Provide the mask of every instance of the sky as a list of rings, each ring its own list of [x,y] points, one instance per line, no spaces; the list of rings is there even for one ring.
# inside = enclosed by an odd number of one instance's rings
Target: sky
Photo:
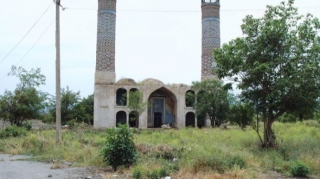
[[[116,42],[116,79],[131,78],[138,82],[148,78],[158,79],[166,84],[181,83],[189,85],[194,81],[200,81],[201,75],[201,0],[117,0]],[[46,85],[40,87],[41,90],[53,95],[55,94],[55,6],[52,0],[1,0],[0,13],[0,96],[7,90],[13,90],[19,81],[16,77],[6,76],[11,69],[12,65],[21,66],[27,70],[34,68],[40,68],[42,73],[46,76]],[[94,92],[94,80],[96,53],[97,14],[98,0],[61,0],[61,4],[65,9],[61,14],[61,87],[68,87],[75,92],[80,91],[81,96],[86,97]],[[267,5],[277,5],[283,0],[221,0],[220,22],[221,26],[221,43],[223,44],[243,35],[240,26],[245,15],[252,15],[256,17],[262,17]],[[296,0],[295,4],[301,14],[311,13],[316,17],[320,18],[320,0]]]

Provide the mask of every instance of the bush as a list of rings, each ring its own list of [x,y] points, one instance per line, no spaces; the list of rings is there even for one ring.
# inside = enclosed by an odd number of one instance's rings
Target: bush
[[[4,129],[0,131],[0,138],[16,137],[25,136],[27,133],[27,131],[25,127],[17,127],[16,125],[12,125],[12,126],[7,127]]]
[[[244,159],[240,156],[237,155],[233,157],[228,160],[228,167],[231,168],[235,166],[237,166],[241,169],[244,169],[246,167]]]
[[[135,168],[132,175],[134,179],[142,179],[143,177],[143,173],[140,168]]]
[[[152,179],[157,179],[165,177],[168,175],[166,170],[163,168],[159,168],[161,169],[157,169],[151,170],[153,171],[149,174],[149,178]]]
[[[309,174],[311,173],[310,169],[307,165],[303,163],[298,161],[291,165],[290,170],[290,174],[291,172],[292,176],[297,177],[305,177]]]
[[[24,121],[23,123],[22,121],[22,127],[26,128],[26,130],[30,131],[32,128],[32,123],[28,121]]]
[[[133,141],[133,134],[131,130],[129,129],[128,125],[119,125],[119,128],[112,128],[107,130],[107,138],[106,140],[104,149],[102,150],[103,160],[104,162],[113,167],[114,171],[115,169],[116,171],[119,166],[123,166],[128,167],[136,162],[137,158],[137,151]]]

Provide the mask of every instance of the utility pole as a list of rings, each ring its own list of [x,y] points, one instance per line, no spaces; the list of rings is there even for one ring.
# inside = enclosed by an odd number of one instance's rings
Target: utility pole
[[[56,142],[59,143],[61,142],[61,101],[60,88],[61,90],[60,83],[60,6],[60,0],[55,0],[56,6]]]

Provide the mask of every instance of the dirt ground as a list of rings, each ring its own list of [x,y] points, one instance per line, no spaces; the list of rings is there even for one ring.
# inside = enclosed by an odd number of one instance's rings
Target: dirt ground
[[[23,155],[12,156],[5,154],[0,154],[0,179],[48,179],[46,178],[53,179],[128,179],[132,178],[131,174],[117,173],[113,173],[110,168],[98,168],[94,167],[80,168],[72,168],[66,164],[56,165],[39,162],[29,161],[30,156],[21,156]],[[282,175],[276,172],[271,171],[256,177],[259,179],[298,179]],[[208,176],[206,177],[217,179],[227,179],[227,176],[219,175],[218,174],[210,177]],[[185,179],[199,178],[195,176],[182,176],[174,176],[172,179],[177,178],[187,178]],[[311,176],[309,179],[318,179],[320,178]],[[300,179],[304,178],[299,178]]]

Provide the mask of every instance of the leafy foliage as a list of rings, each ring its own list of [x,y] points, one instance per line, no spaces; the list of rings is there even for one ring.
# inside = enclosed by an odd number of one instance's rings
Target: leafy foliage
[[[187,98],[193,99],[197,99],[194,104],[194,107],[196,111],[196,115],[199,117],[200,116],[205,117],[206,115],[209,116],[211,123],[212,127],[218,126],[227,120],[227,113],[229,109],[229,106],[227,98],[227,89],[223,86],[221,81],[217,80],[204,80],[206,81],[198,82],[193,82],[191,89],[197,92],[197,94],[189,93],[187,93]]]
[[[214,56],[218,64],[216,72],[220,78],[228,78],[237,84],[242,91],[241,97],[248,100],[262,114],[262,118],[265,124],[263,146],[270,147],[277,145],[276,139],[272,127],[273,122],[285,113],[303,113],[309,109],[314,109],[316,105],[316,100],[320,95],[320,38],[318,32],[320,28],[320,21],[309,13],[303,20],[303,16],[299,15],[297,9],[293,5],[295,0],[288,0],[288,3],[283,2],[277,6],[268,6],[263,18],[255,18],[249,14],[243,21],[242,28],[244,36],[231,41],[220,49],[215,49]]]
[[[94,106],[94,96],[92,95],[90,95],[86,98],[84,98],[75,106],[74,110],[75,116],[79,122],[80,121],[85,122],[89,124],[93,124],[93,120]]]
[[[245,125],[251,124],[253,120],[254,112],[254,110],[252,106],[248,103],[244,103],[238,102],[238,103],[231,106],[230,109],[228,116],[228,120],[229,118],[230,122],[233,122],[237,124],[243,129],[247,126]]]
[[[123,166],[128,167],[136,162],[137,158],[137,151],[133,141],[134,136],[133,135],[132,130],[131,132],[127,125],[121,125],[120,123],[119,128],[112,128],[107,130],[107,136],[104,148],[102,151],[103,159],[104,162],[111,166],[115,169],[116,171],[119,166]]]
[[[135,117],[129,120],[132,121],[137,121],[136,124],[137,126],[135,127],[138,127],[138,118],[143,111],[145,111],[148,105],[148,102],[143,102],[143,96],[142,92],[138,91],[130,91],[129,94],[129,100],[128,107],[132,113],[133,113]]]
[[[309,173],[310,175],[311,171],[309,167],[303,163],[298,161],[291,165],[290,170],[290,174],[291,172],[292,176],[297,177],[306,177]]]
[[[12,137],[18,137],[25,136],[27,133],[27,129],[24,127],[18,127],[15,125],[11,125],[11,126],[4,128],[6,129],[0,130],[0,139]]]
[[[66,124],[69,121],[76,118],[76,115],[75,108],[78,104],[80,99],[80,91],[76,92],[74,92],[71,90],[70,90],[68,86],[66,88],[62,88],[61,91],[61,120],[62,124]],[[55,120],[56,117],[56,113],[55,102],[55,98],[52,103],[51,114]]]
[[[30,119],[34,119],[39,117],[41,113],[45,106],[45,102],[47,98],[47,94],[36,89],[38,87],[45,84],[45,76],[41,74],[41,72],[39,68],[28,71],[21,67],[12,66],[11,73],[10,71],[9,75],[18,77],[20,81],[17,85],[15,90],[13,92],[6,90],[2,96],[0,96],[0,118],[8,119],[10,123],[21,127],[23,121]]]
[[[22,128],[23,126],[26,130],[30,131],[32,128],[32,123],[27,121],[23,121],[25,122],[22,122]]]

